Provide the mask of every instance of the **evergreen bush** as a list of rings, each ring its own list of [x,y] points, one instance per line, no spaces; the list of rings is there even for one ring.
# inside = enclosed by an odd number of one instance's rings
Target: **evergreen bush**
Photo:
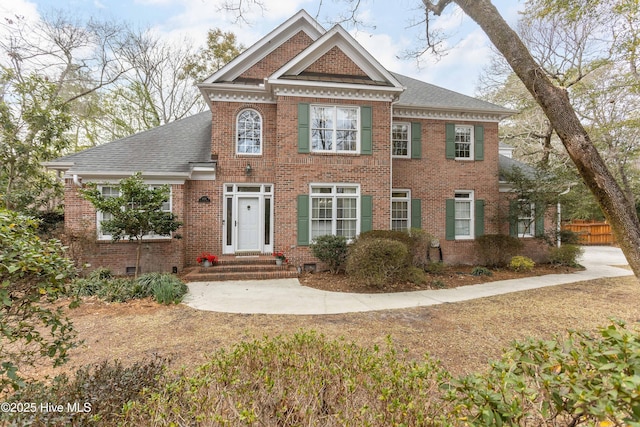
[[[347,274],[368,285],[381,288],[403,278],[405,278],[411,265],[408,261],[408,250],[406,245],[396,240],[381,238],[366,238],[364,239],[358,239],[350,248],[347,263]]]
[[[313,256],[328,265],[329,268],[332,273],[337,273],[343,269],[346,262],[348,250],[347,240],[344,236],[328,235],[324,235],[315,238],[310,246]]]
[[[523,244],[518,238],[501,234],[487,234],[482,236],[477,237],[475,241],[475,247],[478,257],[480,265],[490,267],[503,267],[507,265],[513,256],[515,256],[522,249]]]

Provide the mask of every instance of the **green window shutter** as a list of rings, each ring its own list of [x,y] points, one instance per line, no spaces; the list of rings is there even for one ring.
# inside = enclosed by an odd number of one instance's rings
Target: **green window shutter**
[[[445,140],[446,146],[446,159],[455,159],[455,124],[448,123],[445,125],[446,129],[446,136]]]
[[[367,195],[363,195],[361,198],[361,232],[369,231],[373,229],[373,196]]]
[[[509,232],[510,236],[514,237],[518,237],[518,229],[517,231],[518,223],[518,201],[512,199],[509,203],[509,217],[508,215],[509,223]]]
[[[421,202],[421,199],[412,199],[411,202],[411,225],[410,223],[411,228],[422,228]]]
[[[368,155],[373,154],[372,139],[372,107],[368,106],[363,106],[360,108],[361,120],[361,154]]]
[[[484,160],[484,126],[480,125],[476,125],[474,132],[474,143],[475,141],[474,152],[475,160]]]
[[[544,236],[544,231],[545,233],[544,227],[545,207],[543,203],[535,203],[535,209],[534,213],[536,217],[535,220],[535,236],[540,237]]]
[[[455,199],[446,199],[446,227],[445,236],[446,240],[455,240]]]
[[[485,201],[480,199],[475,201],[475,236],[478,237],[484,235],[485,219],[484,220],[485,214]]]
[[[310,243],[309,228],[309,195],[297,195],[297,244],[300,246],[306,246]]]
[[[298,153],[310,153],[310,107],[308,103],[298,103]]]
[[[422,137],[421,128],[421,122],[412,122],[411,125],[411,158],[416,159],[421,159],[421,135]]]

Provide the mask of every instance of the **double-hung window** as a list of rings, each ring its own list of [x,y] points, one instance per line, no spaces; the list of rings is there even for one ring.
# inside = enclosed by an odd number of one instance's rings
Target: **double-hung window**
[[[96,215],[97,223],[97,232],[99,240],[110,240],[113,236],[103,233],[101,225],[103,221],[107,221],[113,219],[113,215],[107,212],[97,211]],[[103,197],[107,198],[111,198],[120,196],[120,192],[117,185],[102,185],[98,187]],[[170,187],[168,198],[162,204],[161,210],[165,212],[172,212],[172,191]],[[158,235],[152,232],[144,236],[146,238],[166,238],[170,236]],[[152,185],[148,187],[152,189],[160,188],[160,185]],[[135,204],[131,204],[128,208],[135,208]]]
[[[393,123],[392,128],[392,155],[395,157],[403,157],[407,158],[410,157],[411,125],[410,123],[401,123]]]
[[[107,221],[113,219],[113,215],[107,212],[97,211],[97,220],[98,240],[104,240],[111,239],[112,236],[103,233],[101,225],[103,221]],[[99,188],[101,193],[104,198],[111,198],[119,196],[119,190],[117,186],[111,186],[105,185],[100,187]]]
[[[455,158],[463,160],[472,160],[474,157],[474,143],[473,139],[474,133],[474,126],[456,125],[455,130]]]
[[[319,152],[357,153],[359,142],[359,108],[348,106],[335,106],[311,105],[311,143],[312,151]]]
[[[392,230],[405,231],[409,229],[411,225],[410,222],[411,214],[410,210],[411,202],[409,190],[392,190],[392,197],[391,207],[392,219]]]
[[[518,212],[517,231],[518,237],[534,237],[536,232],[535,227],[535,204],[525,200],[520,200],[518,204]]]
[[[459,191],[455,193],[455,239],[470,239],[474,237],[474,196],[472,191]]]
[[[311,239],[324,235],[334,235],[343,236],[348,239],[352,239],[357,235],[358,225],[360,198],[360,189],[358,185],[340,184],[315,184],[311,186],[310,204],[311,202]]]
[[[260,115],[257,111],[250,109],[245,109],[238,114],[237,121],[236,150],[236,154],[243,154],[258,155],[262,154],[262,119]]]

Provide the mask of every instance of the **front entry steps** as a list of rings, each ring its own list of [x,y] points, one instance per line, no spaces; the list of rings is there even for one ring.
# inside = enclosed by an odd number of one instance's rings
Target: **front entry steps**
[[[190,267],[185,269],[184,280],[189,282],[196,281],[217,281],[240,280],[261,280],[283,278],[293,278],[298,277],[297,269],[285,263],[281,266],[276,265],[275,257],[268,255],[221,255],[216,265],[208,267]]]

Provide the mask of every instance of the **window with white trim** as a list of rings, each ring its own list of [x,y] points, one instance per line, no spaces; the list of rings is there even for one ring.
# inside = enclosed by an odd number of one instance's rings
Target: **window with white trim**
[[[463,160],[472,160],[474,157],[474,130],[473,126],[461,125],[455,125],[455,158]]]
[[[455,239],[470,239],[474,237],[474,196],[473,191],[455,191]]]
[[[410,209],[411,204],[410,201],[410,190],[392,190],[391,209],[391,214],[392,218],[391,225],[392,230],[405,231],[410,228],[410,216],[411,218]]]
[[[517,231],[518,237],[531,237],[535,236],[535,204],[530,202],[526,200],[519,200],[518,218],[517,225]]]
[[[101,223],[112,219],[113,215],[107,212],[97,211],[96,214],[98,240],[110,240],[113,235],[104,234],[102,231]],[[117,185],[102,185],[98,187],[103,197],[108,198],[118,197],[120,194],[119,189]],[[169,195],[162,205],[161,210],[165,212],[172,212],[172,190],[170,185],[169,187]],[[152,232],[144,236],[144,238],[167,238],[171,236],[158,235]],[[149,188],[153,189],[160,188],[162,185],[150,185]]]
[[[242,154],[258,155],[262,154],[262,119],[259,113],[252,109],[245,109],[238,114],[237,119],[237,128],[236,154]]]
[[[340,106],[311,105],[311,146],[313,152],[346,152],[357,153],[359,142],[359,107]]]
[[[397,122],[392,124],[392,155],[395,157],[403,157],[407,158],[410,157],[411,123]]]
[[[311,206],[311,213],[310,217],[311,227],[311,239],[324,235],[334,235],[343,236],[349,239],[353,239],[357,234],[359,217],[360,189],[358,185],[340,184],[313,184],[311,188],[310,200]]]

